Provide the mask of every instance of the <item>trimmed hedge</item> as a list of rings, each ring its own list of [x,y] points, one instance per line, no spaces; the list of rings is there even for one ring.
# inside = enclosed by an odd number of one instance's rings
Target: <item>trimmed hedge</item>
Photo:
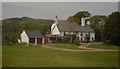
[[[73,44],[77,45],[78,47],[80,45],[80,41],[79,40],[75,40],[74,42],[73,40]]]

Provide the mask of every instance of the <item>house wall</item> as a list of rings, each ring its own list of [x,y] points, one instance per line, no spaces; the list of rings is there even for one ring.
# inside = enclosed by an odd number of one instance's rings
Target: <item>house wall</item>
[[[45,44],[45,38],[42,38],[42,44]]]
[[[90,33],[90,41],[94,41],[95,39],[95,33]]]
[[[95,39],[95,33],[82,32],[81,34],[81,32],[77,32],[76,34],[76,32],[72,32],[71,34],[75,34],[79,39],[81,41],[85,41],[85,38],[86,34],[90,34],[90,41],[94,41]],[[64,36],[64,34],[70,34],[70,32],[60,32],[60,36]]]
[[[75,35],[79,38],[80,41],[82,37],[81,35],[81,32],[79,32]]]
[[[21,42],[24,42],[29,43],[29,39],[25,31],[23,31],[20,36],[21,36]]]
[[[66,32],[60,32],[60,36],[64,36],[64,33]]]
[[[80,38],[78,39],[80,40],[85,41],[85,38],[86,34],[89,34],[88,32],[82,32],[84,33],[79,32],[75,35]],[[94,41],[95,39],[95,33],[90,33],[90,37],[90,41]],[[82,35],[81,36],[81,34],[82,34]]]
[[[53,23],[51,27],[51,34],[54,35],[60,35],[60,32],[56,24],[57,23]]]
[[[82,33],[82,41],[85,41],[85,38],[86,34],[89,34],[87,33]]]

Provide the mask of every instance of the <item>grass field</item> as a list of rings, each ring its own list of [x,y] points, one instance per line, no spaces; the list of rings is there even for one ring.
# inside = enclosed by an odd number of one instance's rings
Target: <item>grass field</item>
[[[110,45],[106,44],[92,44],[87,47],[91,48],[95,48],[104,49],[114,50],[118,50],[118,48],[119,46]]]
[[[12,46],[3,46],[2,51],[3,51],[2,54],[3,54],[2,57],[3,67],[117,67],[118,65],[118,52],[116,51],[109,51],[111,52],[106,51],[102,52],[102,51],[97,52],[89,51],[91,52],[85,51],[65,51],[49,49],[40,47],[41,46],[33,46],[16,45]]]
[[[0,69],[2,66],[2,46],[0,44]]]
[[[49,43],[50,46],[57,48],[62,48],[66,49],[79,50],[89,50],[87,49],[78,48],[78,46],[72,44],[68,44],[58,43]]]
[[[106,44],[96,44],[96,43],[88,45],[87,47],[87,48],[79,48],[79,47],[73,44],[69,44],[57,43],[49,43],[49,46],[57,48],[62,48],[66,49],[79,50],[89,50],[91,49],[86,49],[89,48],[93,48],[97,49],[95,48],[100,49],[113,50],[118,50],[118,48],[119,46],[110,45]]]

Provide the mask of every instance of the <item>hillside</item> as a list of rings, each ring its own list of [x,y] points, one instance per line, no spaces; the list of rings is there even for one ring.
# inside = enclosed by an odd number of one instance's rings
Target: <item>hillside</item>
[[[16,17],[17,18],[9,18],[2,20],[2,34],[3,40],[2,38],[3,42],[4,43],[8,43],[12,41],[12,42],[16,42],[18,37],[19,37],[20,33],[24,30],[37,30],[41,32],[43,34],[47,33],[46,32],[50,33],[50,28],[51,24],[55,21],[51,20],[47,19],[49,20],[46,19],[37,19],[28,17],[24,17],[20,18]]]

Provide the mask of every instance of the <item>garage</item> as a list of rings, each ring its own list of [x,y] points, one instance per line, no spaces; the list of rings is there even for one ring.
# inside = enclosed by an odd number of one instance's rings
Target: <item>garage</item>
[[[37,44],[42,44],[42,38],[37,38]]]
[[[42,32],[36,31],[23,31],[21,35],[21,42],[25,42],[29,44],[34,44],[35,45],[40,44],[44,44],[44,36],[40,33]]]

